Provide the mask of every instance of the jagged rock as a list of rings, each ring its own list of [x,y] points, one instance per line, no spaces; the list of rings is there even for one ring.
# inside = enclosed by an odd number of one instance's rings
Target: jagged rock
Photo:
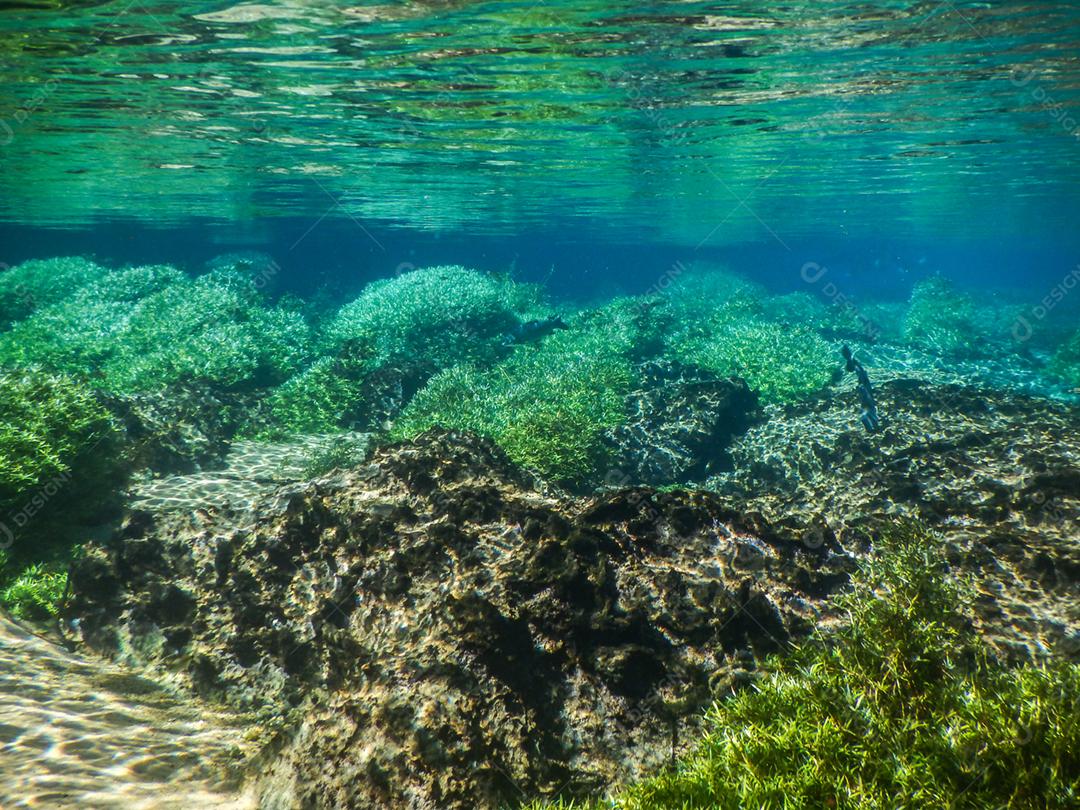
[[[757,395],[740,379],[719,377],[705,370],[669,361],[651,361],[639,367],[644,387],[628,395],[627,410],[631,416],[627,423],[609,432],[604,439],[611,451],[612,467],[604,483],[619,485],[637,483],[657,486],[698,480],[731,466],[727,448],[732,438],[744,432],[757,417]]]
[[[150,469],[157,473],[189,473],[220,463],[228,449],[230,440],[238,427],[244,411],[253,404],[250,397],[217,393],[201,386],[177,386],[158,393],[117,396],[110,398],[106,404],[116,417],[124,436],[128,465],[134,469]]]
[[[834,539],[852,552],[865,549],[868,526],[899,516],[921,519],[943,536],[952,562],[976,577],[980,594],[976,605],[982,631],[1007,658],[1028,659],[1045,656],[1053,645],[1058,653],[1080,654],[1080,410],[1072,405],[1011,393],[899,377],[876,387],[882,431],[868,434],[859,423],[860,406],[854,392],[766,410],[769,418],[732,442],[735,470],[710,479],[709,488],[762,513],[777,527],[804,536],[809,547]]]
[[[757,516],[737,511],[713,494],[630,489],[581,500],[544,488],[490,443],[467,434],[430,431],[415,441],[382,449],[363,466],[277,489],[243,512],[226,506],[186,512],[133,512],[108,543],[90,546],[73,568],[66,618],[88,646],[118,659],[173,670],[202,695],[296,719],[262,791],[274,807],[497,808],[517,802],[524,796],[593,791],[647,773],[693,739],[712,688],[734,688],[749,681],[755,656],[777,650],[820,620],[826,595],[843,585],[854,563],[825,544],[812,550]]]

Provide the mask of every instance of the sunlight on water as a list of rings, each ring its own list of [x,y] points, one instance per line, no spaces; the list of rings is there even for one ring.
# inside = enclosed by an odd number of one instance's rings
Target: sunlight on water
[[[0,807],[213,810],[674,810],[682,808],[1080,807],[1080,1],[1054,0],[712,0],[420,0],[0,0]]]
[[[235,794],[219,778],[232,759],[236,764],[245,745],[241,729],[225,727],[221,716],[178,699],[160,687],[118,667],[87,661],[27,632],[0,615],[0,806],[46,808],[183,809],[244,810],[254,804]]]
[[[331,212],[431,229],[462,227],[508,233],[539,222],[598,222],[639,238],[652,234],[690,245],[821,231],[871,236],[882,219],[896,223],[893,233],[1044,234],[1071,223],[1065,196],[1080,180],[1075,53],[1080,39],[1080,7],[1068,2],[1017,4],[910,2],[795,2],[774,9],[750,2],[658,4],[641,9],[628,2],[344,4],[299,2],[163,4],[124,0],[61,11],[50,2],[21,3],[0,17],[3,60],[1,216],[11,221],[79,223],[111,215],[162,224],[192,217],[322,216]]]

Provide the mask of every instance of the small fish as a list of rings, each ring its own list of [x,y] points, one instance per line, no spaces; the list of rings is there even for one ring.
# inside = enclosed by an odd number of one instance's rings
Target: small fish
[[[550,316],[550,317],[538,320],[531,320],[521,323],[511,331],[506,333],[503,338],[503,345],[508,346],[534,342],[552,333],[556,330],[570,329],[560,316]]]
[[[880,420],[869,377],[865,369],[847,345],[842,345],[841,353],[846,362],[846,372],[855,373],[858,382],[857,391],[864,410],[860,418],[862,424],[867,432],[876,432],[880,427]]]

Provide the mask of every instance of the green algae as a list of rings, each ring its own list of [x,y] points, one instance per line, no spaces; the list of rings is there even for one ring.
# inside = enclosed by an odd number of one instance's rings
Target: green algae
[[[707,714],[705,736],[669,770],[616,792],[609,799],[528,804],[530,809],[551,808],[589,810],[695,810],[755,807],[877,809],[930,806],[946,808],[1025,807],[1064,808],[1074,806],[1080,786],[1080,664],[1064,662],[1007,669],[993,662],[970,627],[970,586],[950,573],[941,547],[929,532],[908,523],[887,528],[879,537],[878,552],[865,563],[848,591],[834,600],[845,618],[835,630],[819,629],[812,638],[770,663],[767,672],[751,687],[719,698]]]

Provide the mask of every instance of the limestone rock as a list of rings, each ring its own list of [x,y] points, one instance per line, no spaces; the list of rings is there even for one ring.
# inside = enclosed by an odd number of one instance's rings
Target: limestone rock
[[[692,739],[713,688],[734,688],[749,681],[755,657],[776,650],[820,620],[825,596],[845,583],[853,562],[826,545],[813,550],[710,493],[662,493],[640,487],[580,500],[541,486],[488,442],[466,434],[430,431],[415,441],[382,449],[361,467],[278,488],[245,511],[222,506],[183,512],[134,511],[109,542],[91,547],[73,567],[68,615],[87,645],[115,658],[172,671],[202,695],[294,720],[263,791],[282,807],[497,808],[529,796],[594,791],[653,770]]]

